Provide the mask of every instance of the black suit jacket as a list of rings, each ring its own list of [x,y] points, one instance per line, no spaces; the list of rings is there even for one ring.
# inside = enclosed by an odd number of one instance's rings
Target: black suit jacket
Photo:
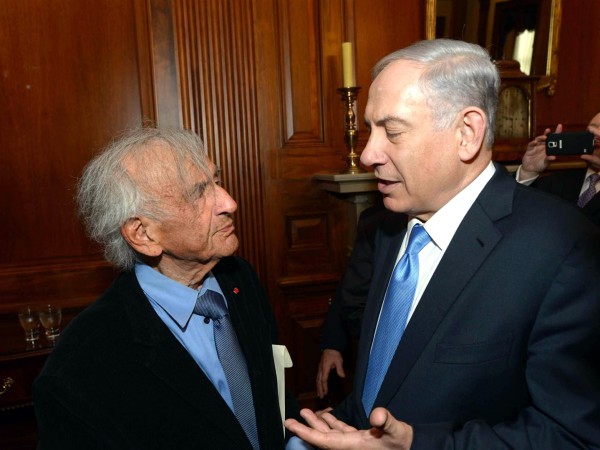
[[[380,198],[374,205],[366,209],[360,216],[357,224],[356,235],[346,271],[332,301],[324,323],[321,349],[333,349],[343,352],[347,347],[350,336],[359,336],[362,318],[372,277],[374,245],[376,231],[380,223],[388,216],[394,214],[385,208]]]
[[[535,189],[519,185],[508,174],[498,171],[483,190],[461,223],[425,291],[405,331],[375,402],[375,406],[385,406],[397,418],[414,426],[413,449],[560,449],[600,447],[600,243],[599,229],[583,216],[578,208]],[[333,413],[341,419],[361,428],[370,427],[361,400],[370,347],[386,287],[406,229],[404,223],[392,217],[380,226],[375,247],[374,275],[364,316],[358,355],[354,391]]]
[[[559,196],[564,199],[572,203],[577,203],[585,178],[587,168],[579,168],[554,172],[548,175],[538,178],[533,184],[534,187]],[[600,225],[600,192],[584,206],[583,211],[595,224]]]
[[[124,272],[100,299],[76,317],[60,337],[41,374],[34,382],[34,402],[40,433],[40,449],[89,449],[93,448],[138,449],[251,449],[251,445],[233,413],[201,369],[156,314],[144,294],[133,272]],[[231,318],[249,367],[260,441],[263,449],[279,449],[285,446],[277,393],[272,347],[276,340],[275,323],[265,294],[253,270],[244,260],[232,257],[222,260],[213,271],[227,299]],[[297,408],[291,401],[286,407],[288,415],[297,417]]]

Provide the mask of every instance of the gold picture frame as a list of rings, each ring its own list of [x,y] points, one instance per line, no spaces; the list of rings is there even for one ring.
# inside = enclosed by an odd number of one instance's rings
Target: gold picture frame
[[[538,91],[543,91],[550,96],[554,95],[557,83],[558,63],[558,56],[561,20],[562,18],[562,0],[541,0],[546,2],[550,2],[550,12],[548,16],[549,24],[547,25],[548,33],[548,46],[546,55],[545,73],[541,74],[535,74],[540,76],[537,86]],[[436,38],[437,0],[426,0],[426,15],[425,34],[427,39],[432,39]],[[488,18],[488,22],[493,21],[493,18]]]

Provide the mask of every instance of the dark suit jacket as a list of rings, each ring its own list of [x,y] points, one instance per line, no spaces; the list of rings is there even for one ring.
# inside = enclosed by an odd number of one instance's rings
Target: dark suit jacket
[[[497,172],[484,189],[463,220],[427,287],[405,331],[374,405],[385,406],[397,418],[414,426],[413,449],[547,449],[598,448],[600,444],[600,232],[576,207],[538,190],[519,185],[507,173]],[[392,217],[381,225],[375,247],[374,276],[363,320],[357,363],[354,392],[333,411],[336,416],[360,428],[370,427],[361,402],[369,351],[386,287],[406,229],[404,224]]]
[[[564,199],[572,203],[577,203],[584,181],[587,170],[586,168],[579,168],[554,172],[548,175],[538,178],[533,184],[534,187],[559,196]],[[600,192],[584,206],[583,211],[595,224],[600,225]]]
[[[349,337],[360,335],[360,328],[373,270],[373,262],[374,242],[377,228],[383,219],[393,213],[384,207],[381,199],[377,203],[363,211],[358,220],[355,238],[347,269],[343,278],[337,289],[327,314],[323,328],[321,349],[334,349],[342,352],[347,348]]]
[[[231,410],[204,373],[156,314],[144,294],[133,272],[124,272],[100,299],[76,317],[63,333],[40,375],[34,382],[34,403],[40,431],[40,449],[154,449],[252,449],[251,445]],[[244,260],[232,257],[222,260],[213,271],[227,299],[231,318],[249,366],[260,440],[263,449],[280,449],[285,447],[271,346],[277,341],[275,323],[265,294],[253,270]],[[296,416],[297,408],[291,402],[285,407],[288,415]]]

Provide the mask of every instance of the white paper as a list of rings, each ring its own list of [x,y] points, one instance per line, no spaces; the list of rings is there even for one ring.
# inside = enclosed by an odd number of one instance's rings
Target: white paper
[[[285,377],[284,368],[291,368],[293,365],[291,357],[287,349],[284,345],[272,345],[274,361],[276,372],[278,392],[280,410],[282,421],[282,427],[285,420]]]

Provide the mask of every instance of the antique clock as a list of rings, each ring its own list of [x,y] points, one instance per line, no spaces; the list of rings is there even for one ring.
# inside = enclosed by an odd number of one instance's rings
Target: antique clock
[[[530,127],[531,103],[529,94],[522,86],[516,85],[504,85],[499,94],[499,102],[496,123],[496,139],[527,138],[530,136]]]
[[[501,77],[501,81],[496,118],[495,139],[493,151],[493,159],[499,161],[520,161],[528,143],[535,137],[535,109],[536,87],[539,77],[526,75],[520,71],[518,61],[497,61]]]

